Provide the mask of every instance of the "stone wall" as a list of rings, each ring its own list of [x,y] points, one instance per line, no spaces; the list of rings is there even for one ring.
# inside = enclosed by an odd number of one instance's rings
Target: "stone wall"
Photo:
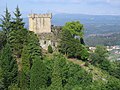
[[[58,35],[57,36],[57,32],[56,34],[54,30],[54,34],[51,29],[52,29],[51,26],[51,22],[52,14],[30,14],[29,17],[29,30],[32,31],[37,34],[37,35],[39,39],[40,45],[43,49],[47,50],[49,45],[51,45],[54,51],[57,47],[58,42],[57,44],[58,40],[59,39],[56,39]]]
[[[57,47],[58,42],[57,44],[58,41],[56,40],[56,36],[51,32],[52,33],[44,33],[38,34],[40,45],[43,49],[47,50],[49,45],[51,45],[54,51]]]
[[[52,14],[29,14],[29,30],[35,32],[36,34],[43,33],[50,33],[51,31],[51,22]]]

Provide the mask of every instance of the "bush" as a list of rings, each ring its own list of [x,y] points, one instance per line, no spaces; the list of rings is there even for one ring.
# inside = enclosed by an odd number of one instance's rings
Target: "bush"
[[[53,53],[53,50],[50,44],[48,47],[48,51],[49,53]]]

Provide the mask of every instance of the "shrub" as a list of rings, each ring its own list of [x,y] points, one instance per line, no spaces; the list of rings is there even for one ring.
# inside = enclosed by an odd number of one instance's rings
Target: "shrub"
[[[53,50],[50,44],[48,47],[48,51],[49,53],[53,53]]]

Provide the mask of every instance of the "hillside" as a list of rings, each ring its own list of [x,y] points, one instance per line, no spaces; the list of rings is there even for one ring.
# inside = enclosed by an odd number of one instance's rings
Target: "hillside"
[[[90,64],[90,63],[87,65],[85,65],[86,61],[85,63],[84,61],[73,58],[67,58],[66,56],[66,60],[69,62],[71,62],[77,65],[78,65],[83,68],[86,72],[91,73],[93,77],[93,82],[96,81],[103,83],[105,83],[109,81],[107,80],[114,79],[115,79],[119,81],[120,80],[108,74],[108,72],[106,72],[106,71],[99,68]],[[52,60],[54,56],[52,55],[54,54],[46,54],[45,57],[46,55],[47,59]]]
[[[88,37],[85,37],[85,43],[89,46],[103,45],[108,46],[116,45],[120,45],[120,33],[112,33],[110,34],[106,34],[96,35],[92,35]]]

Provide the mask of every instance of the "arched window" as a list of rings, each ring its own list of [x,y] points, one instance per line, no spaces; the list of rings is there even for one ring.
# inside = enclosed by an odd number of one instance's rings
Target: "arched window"
[[[44,41],[44,44],[46,44],[46,41]]]

